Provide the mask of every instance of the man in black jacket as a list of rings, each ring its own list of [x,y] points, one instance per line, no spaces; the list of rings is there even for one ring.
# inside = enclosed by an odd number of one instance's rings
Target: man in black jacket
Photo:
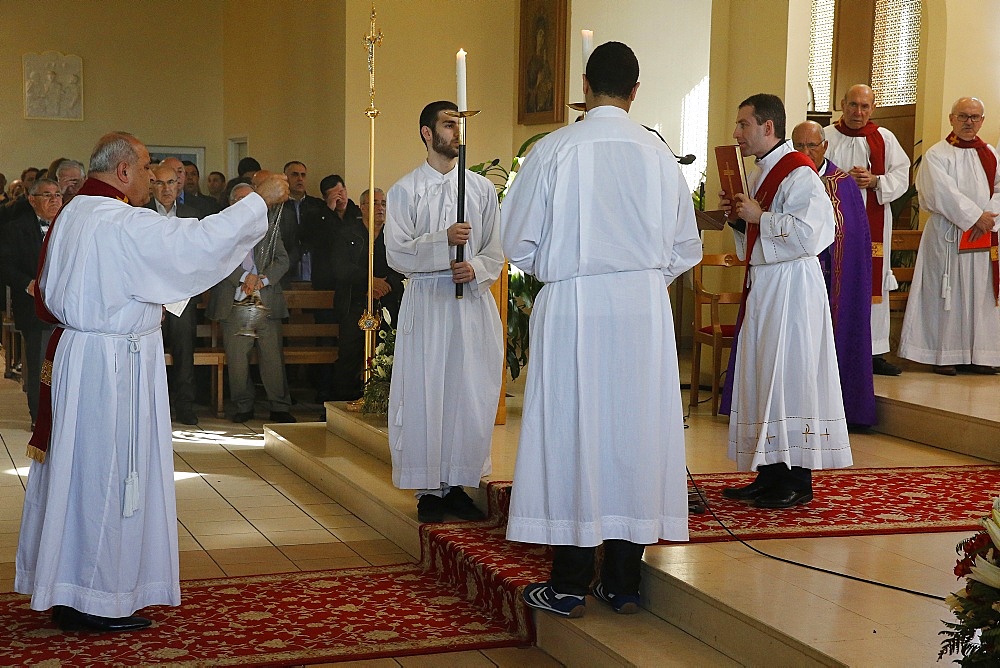
[[[25,347],[25,364],[24,385],[33,427],[37,417],[40,373],[44,350],[52,330],[51,326],[42,322],[35,314],[34,297],[38,261],[44,236],[62,205],[62,196],[57,181],[41,179],[34,182],[29,191],[28,202],[31,208],[6,223],[2,232],[3,241],[0,245],[0,270],[5,284],[10,286],[13,313],[16,327],[22,334]]]

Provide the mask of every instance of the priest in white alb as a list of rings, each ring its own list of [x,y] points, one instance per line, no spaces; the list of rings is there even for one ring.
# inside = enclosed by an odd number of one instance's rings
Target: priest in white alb
[[[393,482],[398,488],[416,490],[418,519],[422,522],[441,522],[446,514],[471,521],[485,517],[462,486],[478,488],[482,475],[490,472],[490,447],[499,398],[503,359],[502,333],[498,310],[490,289],[505,265],[500,243],[500,215],[496,189],[486,177],[465,170],[465,222],[457,222],[459,121],[446,112],[458,110],[454,103],[441,101],[428,104],[419,116],[420,135],[428,153],[425,162],[397,182],[387,194],[387,216],[384,233],[388,265],[408,278],[399,313],[388,413]],[[465,261],[456,261],[456,246],[465,245]],[[463,299],[456,299],[456,284],[463,285]]]
[[[920,209],[930,214],[921,239],[901,334],[900,356],[933,366],[936,373],[951,376],[961,371],[992,375],[1000,363],[1000,267],[998,263],[998,236],[1000,205],[1000,174],[997,150],[977,136],[985,120],[984,104],[978,98],[964,97],[954,103],[949,119],[954,131],[926,151],[917,176]]]
[[[880,375],[899,375],[902,370],[882,357],[890,350],[889,339],[890,324],[889,292],[898,288],[898,284],[891,270],[892,213],[890,204],[905,193],[909,184],[910,160],[893,133],[869,120],[875,109],[875,96],[871,88],[863,83],[849,87],[841,102],[843,113],[838,122],[826,128],[826,135],[829,145],[826,157],[854,178],[864,196],[872,243],[872,283],[871,328],[873,373]]]
[[[639,64],[630,47],[610,41],[594,50],[587,62],[583,88],[588,110],[584,120],[549,134],[532,148],[504,200],[503,248],[513,264],[545,283],[534,302],[530,321],[531,351],[507,532],[509,540],[554,545],[550,581],[528,585],[522,597],[529,606],[572,618],[582,615],[590,592],[619,614],[638,612],[641,562],[645,544],[688,540],[684,435],[677,356],[668,286],[703,257],[690,191],[671,152],[663,142],[627,115],[638,89]],[[591,590],[595,567],[595,547],[604,544],[600,582]]]
[[[125,132],[102,136],[91,157],[89,178],[52,225],[43,248],[36,304],[40,317],[57,325],[49,347],[39,420],[28,450],[32,460],[25,496],[16,563],[15,591],[31,595],[32,610],[53,609],[53,619],[63,630],[123,631],[149,627],[150,619],[133,614],[148,605],[180,605],[177,528],[170,415],[161,328],[162,304],[181,301],[204,291],[226,276],[266,232],[266,206],[288,197],[284,176],[273,178],[240,203],[204,220],[167,218],[142,206],[148,201],[151,178],[149,153],[140,141]]]
[[[751,195],[736,194],[733,202],[723,199],[723,208],[732,207],[739,222],[733,226],[738,256],[749,263],[742,315],[737,334],[729,431],[729,454],[741,471],[757,471],[756,480],[744,487],[723,489],[724,497],[753,503],[756,507],[772,509],[790,508],[813,500],[812,470],[847,467],[852,464],[827,288],[817,255],[835,241],[834,211],[812,160],[785,140],[785,109],[779,97],[761,92],[741,102],[733,135],[744,157],[754,156],[757,164],[747,180]]]

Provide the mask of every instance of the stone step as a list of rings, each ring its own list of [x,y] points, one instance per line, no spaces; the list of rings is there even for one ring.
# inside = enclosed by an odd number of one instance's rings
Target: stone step
[[[536,613],[537,646],[567,666],[718,665],[829,666],[844,665],[771,626],[753,623],[751,618],[719,600],[703,594],[680,579],[644,563],[644,610],[632,618],[620,618],[594,599],[590,598],[585,618],[573,621],[544,613]],[[419,528],[413,494],[392,486],[387,437],[374,420],[329,404],[327,424],[265,425],[265,450],[416,558],[420,556]],[[486,509],[485,490],[468,490],[482,509]],[[344,436],[360,441],[358,448]]]

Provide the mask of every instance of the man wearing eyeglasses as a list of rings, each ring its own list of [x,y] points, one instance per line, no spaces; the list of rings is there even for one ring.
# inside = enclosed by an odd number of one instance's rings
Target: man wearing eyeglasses
[[[871,286],[871,238],[863,197],[854,179],[826,157],[829,144],[823,127],[811,120],[796,125],[791,134],[794,149],[809,156],[815,166],[833,206],[836,229],[833,243],[818,255],[827,286],[846,418],[849,426],[864,429],[876,424],[876,410],[873,380],[873,367],[866,355],[858,355],[857,351],[871,348],[870,304]]]
[[[872,244],[871,334],[873,370],[875,374],[893,376],[901,374],[901,369],[885,360],[883,355],[890,351],[889,340],[890,321],[889,306],[889,292],[899,287],[890,269],[892,230],[892,212],[889,204],[904,194],[909,184],[910,160],[893,133],[869,120],[876,107],[874,93],[868,85],[858,84],[849,88],[841,102],[843,113],[839,121],[825,129],[830,146],[826,156],[854,178],[864,197]]]
[[[0,245],[0,270],[4,283],[10,286],[13,313],[16,327],[21,333],[25,344],[25,360],[24,389],[26,393],[32,426],[36,422],[38,408],[40,372],[44,348],[53,329],[36,316],[34,306],[35,278],[38,262],[44,236],[62,205],[62,196],[57,181],[41,179],[34,182],[29,190],[28,201],[30,208],[8,222],[5,228],[4,243]]]
[[[952,133],[925,152],[916,182],[921,209],[930,215],[922,235],[900,340],[899,356],[934,366],[934,373],[950,376],[963,372],[992,375],[997,373],[1000,360],[1000,269],[998,265],[998,236],[1000,204],[1000,185],[997,150],[977,136],[985,119],[984,104],[978,98],[964,97],[956,101],[949,116]]]
[[[169,387],[175,419],[184,425],[198,425],[198,419],[193,407],[196,389],[194,359],[197,322],[197,304],[199,300],[196,296],[190,300],[179,316],[167,310],[163,322],[164,337],[173,359]],[[152,188],[153,196],[147,206],[166,217],[191,218],[202,218],[201,212],[193,206],[178,201],[178,178],[174,165],[162,164],[152,169],[153,177]]]

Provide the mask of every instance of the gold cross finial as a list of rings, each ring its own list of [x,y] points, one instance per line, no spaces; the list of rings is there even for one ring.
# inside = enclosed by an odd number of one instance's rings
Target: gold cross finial
[[[367,51],[367,58],[369,75],[370,95],[370,104],[365,113],[371,117],[378,116],[378,111],[374,106],[375,92],[375,47],[380,46],[383,38],[382,33],[376,29],[376,17],[375,2],[373,0],[372,5],[370,24],[370,30],[368,34],[364,36],[364,41]]]

